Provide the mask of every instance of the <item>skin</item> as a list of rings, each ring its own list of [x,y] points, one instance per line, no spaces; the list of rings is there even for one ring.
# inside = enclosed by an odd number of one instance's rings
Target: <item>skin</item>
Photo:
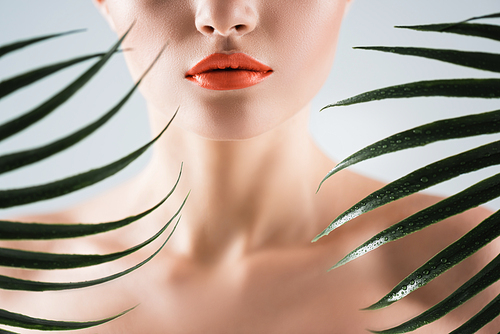
[[[140,87],[148,103],[153,133],[158,133],[179,106],[180,110],[171,127],[155,146],[154,158],[139,177],[120,187],[69,210],[45,216],[25,217],[25,221],[90,222],[114,220],[143,211],[164,196],[173,184],[182,161],[184,166],[181,182],[172,197],[152,215],[122,230],[79,240],[35,243],[11,242],[3,245],[63,253],[104,253],[122,250],[150,237],[173,215],[188,192],[192,192],[182,212],[182,220],[166,247],[148,265],[112,283],[77,291],[37,294],[2,292],[2,302],[12,310],[46,318],[97,319],[140,304],[131,314],[85,333],[363,333],[366,328],[381,329],[396,325],[441,300],[468,279],[498,253],[500,244],[493,243],[427,286],[399,302],[399,306],[371,312],[358,311],[379,299],[404,277],[434,254],[466,232],[490,213],[481,207],[455,217],[409,237],[402,242],[394,242],[330,273],[326,270],[351,250],[377,232],[439,200],[431,196],[414,195],[359,217],[314,244],[310,242],[333,218],[383,184],[345,170],[333,177],[315,194],[319,181],[335,164],[317,148],[308,131],[309,102],[323,84],[332,63],[341,20],[349,1],[343,0],[294,0],[292,7],[289,0],[97,0],[96,5],[119,36],[136,22],[123,47],[135,50],[124,54],[132,75],[137,80],[168,40],[168,47]],[[258,85],[239,90],[212,91],[201,88],[183,78],[186,71],[203,58],[214,52],[224,53],[243,52],[273,68],[273,74]],[[141,261],[160,245],[156,244],[113,264],[80,270],[56,272],[37,272],[5,269],[2,273],[44,281],[88,279],[112,273]],[[493,286],[446,318],[424,327],[414,333],[444,333],[456,328],[469,316],[481,308],[498,293],[498,286]],[[498,321],[488,325],[481,333],[497,333]]]

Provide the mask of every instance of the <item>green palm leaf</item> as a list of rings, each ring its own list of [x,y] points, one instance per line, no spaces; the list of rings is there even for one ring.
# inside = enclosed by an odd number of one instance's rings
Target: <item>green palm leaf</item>
[[[0,126],[0,140],[10,137],[10,136],[19,132],[38,121],[49,114],[58,107],[65,102],[72,96],[97,73],[117,50],[119,46],[130,30],[130,28],[122,37],[100,60],[73,82],[58,93],[31,111]]]
[[[83,56],[36,69],[1,82],[0,87],[0,98],[16,90],[64,68],[94,57],[102,57],[99,61],[72,83],[31,112],[0,126],[0,141],[24,129],[47,115],[77,92],[107,61],[116,50],[127,33],[106,53]],[[44,185],[26,188],[0,191],[0,206],[8,207],[59,196],[80,189],[110,176],[122,169],[140,155],[160,137],[170,124],[172,119],[160,134],[147,144],[128,155],[106,166]],[[158,238],[163,234],[174,218],[178,216],[188,197],[186,197],[181,206],[171,219],[156,234],[140,244],[123,251],[109,254],[58,254],[34,252],[4,248],[0,249],[0,265],[14,266],[19,268],[54,269],[79,267],[107,262],[120,258],[140,249]],[[178,178],[169,194],[153,207],[137,215],[113,222],[94,224],[43,224],[0,221],[0,239],[41,239],[72,238],[110,231],[127,225],[149,214],[161,205],[172,193],[178,184],[182,169],[182,165]],[[73,145],[90,134],[110,119],[122,106],[136,89],[142,79],[160,56],[163,49],[148,69],[125,97],[112,109],[96,121],[68,136],[42,147],[6,155],[0,157],[0,173],[24,166],[43,159]],[[96,285],[116,279],[139,268],[151,260],[163,248],[175,229],[177,223],[168,237],[156,251],[140,263],[112,275],[82,282],[41,282],[25,280],[7,276],[0,276],[0,289],[31,291],[41,291],[74,289]],[[23,328],[46,330],[68,330],[85,328],[98,325],[112,320],[124,314],[129,310],[115,316],[95,321],[79,322],[40,319],[0,309],[0,324]],[[0,47],[0,56],[36,42],[66,34],[62,33],[44,36],[15,43]],[[0,333],[14,333],[1,328]]]
[[[500,255],[499,255],[493,260],[477,274],[459,288],[445,299],[431,308],[414,318],[396,327],[390,329],[379,331],[372,331],[373,333],[384,334],[388,334],[405,333],[414,330],[440,318],[464,303],[495,282],[500,279]],[[497,300],[495,304],[499,304]]]
[[[37,37],[19,41],[12,43],[6,45],[0,46],[0,58],[5,55],[11,52],[42,41],[53,38],[66,35],[84,31],[84,29],[77,29],[79,30],[74,30],[66,32],[47,35]]]
[[[78,282],[42,282],[18,279],[16,278],[0,275],[0,288],[10,290],[35,291],[54,291],[76,289],[93,286],[111,281],[121,277],[141,267],[152,259],[161,251],[172,235],[179,221],[178,220],[170,234],[164,242],[154,253],[144,260],[136,265],[125,270],[109,276],[93,280]],[[188,197],[187,195],[181,206],[171,219],[168,221],[167,226],[171,223],[174,218],[178,216]]]
[[[500,27],[496,25],[484,24],[455,23],[454,23],[446,23],[442,24],[421,25],[411,26],[396,26],[396,28],[400,28],[428,32],[440,32],[451,33],[469,36],[481,37],[494,40],[496,41],[500,41]]]
[[[354,49],[372,50],[376,51],[387,52],[402,55],[407,55],[421,57],[438,60],[445,62],[472,68],[494,72],[500,72],[500,54],[477,52],[472,52],[453,50],[406,47],[355,47]]]
[[[340,215],[321,233],[314,240],[326,235],[335,228],[364,213],[401,198],[463,174],[498,164],[500,140],[439,161],[414,171],[371,194]],[[500,132],[499,109],[491,112],[437,121],[392,135],[353,154],[341,162],[327,174],[322,183],[336,172],[362,161],[400,150],[416,147],[439,141]],[[385,244],[494,199],[500,197],[500,173],[483,180],[459,193],[404,219],[379,233],[347,255],[333,267],[336,268]],[[500,235],[500,210],[451,245],[447,247],[404,279],[385,296],[367,309],[386,307],[406,296],[468,257]],[[500,78],[484,79],[460,79],[421,81],[374,90],[329,105],[322,109],[384,99],[436,96],[490,98],[500,98]],[[484,289],[500,279],[500,255],[492,262],[443,301],[428,310],[399,326],[383,331],[372,331],[376,333],[405,333],[416,329],[445,315]],[[499,72],[498,59],[499,55],[486,53],[401,47],[376,47],[361,48],[428,58],[488,71]],[[445,32],[500,40],[500,26],[480,24],[470,24],[464,22],[484,18],[499,18],[500,12],[494,14],[472,18],[461,22],[407,27],[401,27],[423,31]],[[500,301],[498,297],[453,333],[474,333],[500,314]]]
[[[493,79],[452,79],[438,80],[422,81],[399,85],[392,86],[363,93],[347,99],[325,106],[321,110],[332,107],[349,105],[377,100],[401,98],[441,96],[452,97],[492,98],[500,98],[500,79],[491,78]]]
[[[137,215],[131,216],[117,221],[95,224],[52,224],[30,223],[26,223],[7,221],[0,221],[0,240],[19,240],[23,239],[38,240],[44,240],[66,238],[73,238],[91,235],[111,231],[128,225],[146,216],[155,210],[167,200],[176,188],[180,179],[182,172],[182,166],[175,184],[168,194],[158,203],[151,208]]]
[[[5,190],[0,191],[0,208],[6,208],[48,199],[64,195],[78,190],[96,183],[116,173],[124,168],[136,159],[142,154],[155,142],[156,142],[169,126],[173,120],[173,117],[167,125],[158,136],[140,148],[124,157],[108,165],[80,174],[46,184],[24,188]]]
[[[494,165],[500,164],[500,141],[497,141],[444,159],[421,168],[394,181],[369,195],[341,214],[322,232],[312,241],[316,241],[320,238],[328,234],[338,227],[362,214],[394,201],[410,195],[463,174],[475,171]]]
[[[5,325],[19,327],[23,328],[43,330],[47,331],[64,330],[74,330],[97,326],[115,319],[123,315],[132,310],[132,309],[127,310],[117,315],[104,319],[96,321],[79,322],[61,321],[48,320],[30,317],[22,314],[10,312],[6,310],[0,309],[0,323]]]
[[[388,137],[366,147],[360,150],[343,160],[328,173],[321,182],[319,187],[331,176],[339,171],[362,161],[390,153],[410,148],[422,146],[442,140],[462,138],[486,134],[492,134],[497,133],[500,129],[500,110],[496,110],[490,112],[442,120],[430,123],[407,130]]]
[[[399,222],[379,233],[347,255],[335,265],[332,269],[339,267],[385,244],[399,239],[445,219],[485,203],[500,196],[500,173],[472,186],[457,194],[441,201],[436,204],[418,212]],[[495,236],[498,232],[494,225],[500,223],[498,221],[500,214],[493,215],[482,224],[492,229],[488,232]],[[488,241],[484,243],[477,241],[476,246],[478,246],[477,250],[491,240],[488,235],[483,233],[483,229],[479,227],[473,228],[474,233],[480,233],[480,236],[486,236]],[[450,260],[450,255],[442,255],[441,258]],[[446,261],[442,264],[450,265],[452,261]],[[463,243],[461,247],[466,248]],[[432,273],[434,276],[437,272]]]
[[[70,66],[74,65],[93,58],[102,57],[106,54],[102,53],[97,53],[89,55],[75,58],[62,62],[42,67],[14,77],[9,79],[3,80],[0,83],[0,99],[12,93],[21,88],[31,84],[50,75]]]
[[[405,278],[385,296],[381,300],[365,309],[377,309],[385,307],[401,299],[417,289],[425,285],[452,267],[473,254],[500,235],[500,212],[498,211],[489,217],[461,238],[440,252]]]
[[[97,254],[60,254],[36,252],[4,248],[0,248],[0,266],[4,266],[20,268],[41,269],[64,269],[77,268],[97,265],[119,259],[133,253],[149,244],[155,240],[169,227],[170,220],[153,236],[147,240],[135,246],[123,251],[103,255]]]
[[[450,334],[471,334],[476,332],[494,319],[500,315],[500,295],[495,298],[479,312],[465,323],[454,331],[450,332]]]
[[[113,108],[96,121],[73,133],[65,137],[51,143],[38,148],[22,151],[0,156],[0,174],[25,166],[44,159],[57,153],[77,143],[88,136],[103,125],[117,113],[129,99],[142,81],[144,77],[154,65],[162,53],[159,53],[158,55],[129,92]]]

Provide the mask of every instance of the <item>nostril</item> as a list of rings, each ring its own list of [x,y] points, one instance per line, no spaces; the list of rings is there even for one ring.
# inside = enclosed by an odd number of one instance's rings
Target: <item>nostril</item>
[[[213,26],[209,25],[205,25],[200,28],[201,32],[205,34],[210,35],[217,31],[223,35],[226,35],[229,31],[233,29],[237,32],[239,33],[243,33],[246,31],[247,27],[245,24],[237,24],[239,25],[235,25],[231,28],[226,31],[222,30],[223,31],[220,31],[214,28]]]
[[[210,34],[214,33],[215,29],[212,27],[208,25],[205,26],[204,25],[202,29],[204,33]]]

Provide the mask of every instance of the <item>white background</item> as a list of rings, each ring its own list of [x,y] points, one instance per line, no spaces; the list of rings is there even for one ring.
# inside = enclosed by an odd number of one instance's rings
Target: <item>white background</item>
[[[434,33],[427,33],[393,28],[394,25],[406,25],[451,22],[500,11],[500,0],[354,0],[343,26],[335,64],[327,83],[313,102],[311,129],[321,148],[337,161],[367,145],[386,136],[436,119],[499,109],[499,101],[478,99],[422,98],[407,100],[390,100],[318,111],[324,105],[368,90],[405,82],[438,78],[481,77],[495,77],[494,73],[472,70],[430,60],[359,50],[351,50],[351,46],[378,45],[420,46],[500,52],[500,43],[485,39]],[[42,65],[84,54],[104,51],[117,40],[89,0],[0,0],[0,44],[40,35],[82,28],[87,28],[86,32],[59,38],[24,49],[0,59],[0,80]],[[90,137],[63,153],[29,167],[0,176],[0,189],[15,188],[44,183],[103,165],[122,156],[146,142],[150,137],[143,98],[137,93],[124,109],[105,126]],[[105,112],[125,94],[132,84],[122,57],[118,55],[114,57],[110,64],[78,94],[42,122],[0,143],[0,154],[41,145],[63,136],[94,120]],[[483,136],[478,138],[457,140],[390,155],[360,164],[355,170],[381,180],[389,181],[437,159],[498,138],[500,136]],[[0,122],[10,119],[36,106],[42,101],[62,88],[90,65],[91,61],[53,76],[0,101]],[[0,215],[5,216],[56,210],[83,200],[130,178],[144,167],[148,160],[146,155],[122,172],[101,183],[63,198],[1,211]],[[461,190],[486,176],[498,172],[500,168],[490,168],[482,172],[472,173],[429,190],[435,194],[449,194]],[[489,208],[500,209],[500,200],[489,204]],[[500,24],[498,20],[482,20],[482,22]]]

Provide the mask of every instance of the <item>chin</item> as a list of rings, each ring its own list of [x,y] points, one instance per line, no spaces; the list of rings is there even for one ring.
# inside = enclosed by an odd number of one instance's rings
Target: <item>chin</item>
[[[212,104],[206,104],[190,108],[182,108],[176,120],[176,124],[183,129],[206,139],[217,141],[236,141],[252,139],[270,131],[280,123],[272,114],[268,113],[261,109],[258,111],[243,104],[234,104],[230,106],[216,107]]]

